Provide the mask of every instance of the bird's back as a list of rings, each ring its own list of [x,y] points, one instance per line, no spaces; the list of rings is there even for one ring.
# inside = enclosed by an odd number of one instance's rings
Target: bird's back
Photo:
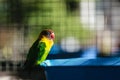
[[[30,49],[28,53],[27,58],[24,65],[24,68],[29,69],[33,68],[34,67],[37,60],[38,54],[37,53],[39,52],[39,48],[37,47],[39,43],[39,40],[36,40]]]

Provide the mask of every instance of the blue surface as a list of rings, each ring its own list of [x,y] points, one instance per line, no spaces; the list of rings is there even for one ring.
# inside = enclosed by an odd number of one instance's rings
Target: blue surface
[[[98,66],[100,67],[96,66],[75,66],[77,67],[73,66],[75,67],[71,66],[73,67],[67,66],[66,67],[64,66],[62,67],[48,67],[46,68],[47,74],[47,76],[48,80],[120,80],[120,75],[119,77],[120,71],[120,67],[116,66],[112,67],[108,66],[110,67],[106,66]]]
[[[50,53],[49,54],[49,58],[53,58],[55,55],[55,58],[64,58],[65,56],[69,57],[73,57],[71,56],[76,57],[89,58],[96,58],[98,54],[98,50],[97,50],[96,46],[92,46],[88,48],[84,49],[80,49],[79,51],[75,52],[67,52],[62,50],[59,44],[54,44],[52,48],[51,49]],[[70,55],[73,54],[72,56]],[[63,55],[62,56],[62,54],[63,54]],[[52,55],[54,56],[51,56]],[[56,55],[57,55],[57,56],[56,57]]]
[[[60,54],[58,53],[62,52],[60,45],[56,44],[54,44],[51,49],[49,54]]]
[[[115,57],[111,58],[99,58],[93,59],[77,58],[63,59],[59,59],[49,60],[50,64],[50,65],[46,67],[47,76],[48,80],[120,80],[120,75],[119,77],[120,71],[120,58],[118,57]]]
[[[91,47],[84,50],[81,56],[83,58],[97,58],[98,52],[97,48],[95,46],[91,46]]]
[[[48,60],[48,64],[50,64],[47,66],[119,66],[120,64],[120,58],[118,57],[114,57],[112,58],[98,58],[94,59],[80,58],[76,58],[62,59],[58,59]]]
[[[94,47],[88,48],[84,50],[80,51],[77,53],[66,53],[65,51],[65,53],[60,49],[59,45],[54,45],[52,49],[50,54],[53,54],[51,55],[50,55],[47,61],[44,62],[47,64],[45,68],[47,73],[47,76],[48,80],[120,80],[120,75],[119,77],[120,71],[120,57],[98,57],[98,53],[99,53],[97,49]],[[119,55],[119,52],[118,53]]]
[[[47,59],[50,60],[45,64],[49,64],[46,66],[90,66],[88,65],[97,66],[101,65],[104,66],[110,66],[108,65],[113,66],[119,66],[120,64],[120,57],[114,57],[116,56],[110,57],[98,57],[99,53],[98,48],[97,50],[96,46],[92,46],[88,48],[81,50],[75,53],[76,52],[72,53],[67,53],[63,51],[62,50],[60,47],[60,45],[56,44],[52,47],[52,48],[49,55]],[[119,52],[116,53],[119,54]]]

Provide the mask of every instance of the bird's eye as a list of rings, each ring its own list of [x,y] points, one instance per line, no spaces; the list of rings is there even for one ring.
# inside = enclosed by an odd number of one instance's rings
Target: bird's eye
[[[53,33],[52,32],[50,36],[52,40],[53,39],[55,38],[55,34]]]

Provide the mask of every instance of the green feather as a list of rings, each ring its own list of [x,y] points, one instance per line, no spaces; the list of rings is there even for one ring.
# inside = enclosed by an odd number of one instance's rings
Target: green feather
[[[37,47],[39,43],[39,40],[36,40],[30,49],[27,56],[24,66],[25,68],[29,68],[34,67],[37,60],[38,54],[39,52],[39,48]]]
[[[43,55],[44,56],[48,56],[43,54],[45,54],[45,50],[46,46],[45,42],[40,42],[38,46],[40,52],[38,54],[37,64],[39,64],[43,61],[45,60],[42,60]]]

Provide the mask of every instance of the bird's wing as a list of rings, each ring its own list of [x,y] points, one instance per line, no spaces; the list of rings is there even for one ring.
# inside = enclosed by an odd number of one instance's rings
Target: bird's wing
[[[44,42],[40,42],[38,46],[39,50],[37,61],[37,65],[38,65],[45,60],[48,54],[46,50],[46,43]]]

